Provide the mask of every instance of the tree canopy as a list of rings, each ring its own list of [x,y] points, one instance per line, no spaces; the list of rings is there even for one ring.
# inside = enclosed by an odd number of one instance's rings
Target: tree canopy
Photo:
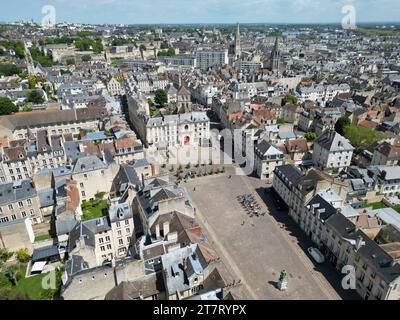
[[[338,119],[335,125],[335,131],[339,134],[343,136],[345,133],[345,128],[351,124],[351,122],[349,118],[345,116],[343,116]]]
[[[155,98],[154,100],[157,105],[163,106],[168,102],[168,98],[167,94],[164,90],[160,89],[159,89],[155,91]]]
[[[382,132],[369,128],[351,124],[344,128],[344,135],[356,149],[363,150],[369,149],[373,143],[377,142],[386,138],[386,134]]]
[[[28,91],[26,95],[27,101],[28,102],[37,103],[39,104],[44,102],[45,101],[44,99],[38,90],[30,90],[32,91]]]
[[[315,140],[316,138],[316,133],[314,132],[307,132],[304,137],[305,137],[308,142],[311,142]]]
[[[298,98],[295,96],[291,94],[287,94],[283,99],[284,104],[294,104],[294,105],[298,104]]]
[[[18,112],[19,108],[7,97],[0,97],[0,115],[9,115],[13,113]]]

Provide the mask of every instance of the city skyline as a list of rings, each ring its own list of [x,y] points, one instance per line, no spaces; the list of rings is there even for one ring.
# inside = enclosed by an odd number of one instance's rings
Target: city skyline
[[[34,1],[23,0],[16,3],[8,3],[4,5],[0,14],[0,21],[9,22],[33,20],[40,23],[45,15],[42,11],[43,6],[50,5],[54,6],[56,10],[56,23],[62,22],[92,24],[190,24],[229,24],[239,22],[243,24],[261,24],[265,23],[276,24],[313,24],[320,23],[339,24],[345,15],[341,9],[347,5],[354,5],[357,23],[391,23],[399,21],[400,11],[400,3],[394,0],[335,0],[322,2],[318,0],[250,0],[242,3],[238,1],[217,0],[194,1],[189,7],[184,0],[177,0],[166,2],[159,0],[154,0],[150,2],[145,2],[133,0],[106,0],[96,1],[92,0],[72,1],[59,0],[47,1],[42,0]]]

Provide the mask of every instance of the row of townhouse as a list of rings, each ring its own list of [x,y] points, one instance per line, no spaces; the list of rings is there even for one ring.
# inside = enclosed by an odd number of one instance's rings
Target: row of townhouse
[[[69,134],[78,135],[81,130],[98,130],[100,127],[103,120],[107,115],[106,109],[101,107],[92,107],[87,108],[64,110],[54,110],[52,109],[40,111],[34,111],[27,113],[19,113],[0,117],[0,136],[5,137],[9,137],[9,139],[19,139],[28,138],[29,134],[36,135],[37,131],[46,130],[52,135],[61,134]]]
[[[289,210],[289,215],[299,226],[316,244],[332,264],[341,272],[344,266],[353,266],[355,271],[355,289],[360,296],[365,299],[373,299],[398,300],[400,296],[400,267],[397,256],[393,256],[361,230],[350,218],[346,211],[356,211],[349,206],[343,206],[347,191],[346,184],[341,181],[333,179],[328,175],[313,168],[306,173],[291,165],[286,165],[276,168],[274,176],[273,188],[286,204]]]

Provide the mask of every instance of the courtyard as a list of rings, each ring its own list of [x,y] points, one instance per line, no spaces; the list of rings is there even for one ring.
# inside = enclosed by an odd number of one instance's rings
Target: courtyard
[[[276,211],[272,202],[265,193],[265,183],[256,178],[236,175],[234,166],[228,166],[224,174],[203,177],[189,180],[182,185],[187,188],[196,210],[197,220],[202,227],[206,236],[225,264],[232,273],[246,288],[249,294],[248,299],[294,299],[327,300],[352,299],[357,297],[354,293],[342,290],[340,285],[341,281],[340,275],[330,264],[315,265],[307,253],[307,247],[312,246],[312,242],[304,235],[296,225],[288,220],[286,211]],[[260,209],[265,215],[249,215],[237,199],[244,194],[249,195],[260,205]],[[285,269],[288,275],[288,290],[281,292],[276,288],[280,273]]]

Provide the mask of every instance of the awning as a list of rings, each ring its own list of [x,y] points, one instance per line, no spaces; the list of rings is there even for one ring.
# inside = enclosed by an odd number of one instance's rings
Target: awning
[[[33,266],[32,265],[31,273],[33,273],[42,272],[47,262],[43,262],[41,261],[39,262],[35,262]]]

